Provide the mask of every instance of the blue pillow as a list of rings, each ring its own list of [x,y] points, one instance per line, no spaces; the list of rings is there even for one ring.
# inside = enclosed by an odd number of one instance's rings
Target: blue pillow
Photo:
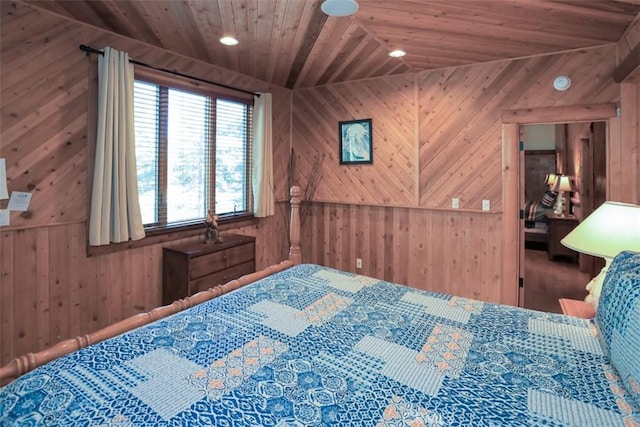
[[[640,408],[640,253],[625,251],[615,257],[609,268],[604,281],[601,295],[597,309],[596,321],[601,334],[601,338],[612,364],[616,369],[626,389],[635,401],[636,408]]]

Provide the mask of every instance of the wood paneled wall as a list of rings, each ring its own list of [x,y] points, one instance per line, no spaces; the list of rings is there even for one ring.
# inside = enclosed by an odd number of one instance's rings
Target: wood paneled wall
[[[321,180],[318,185],[314,200],[351,203],[417,205],[417,199],[415,174],[417,165],[416,153],[417,145],[415,125],[417,101],[414,74],[403,75],[293,91],[293,115],[292,144],[296,153],[297,178],[304,185],[312,164],[317,158],[321,159]],[[374,160],[372,165],[339,166],[338,121],[373,118],[373,132]]]
[[[88,134],[89,86],[96,83],[89,78],[89,68],[96,65],[77,48],[82,43],[97,48],[107,46],[126,51],[135,59],[223,83],[256,91],[273,92],[274,126],[275,193],[279,199],[287,199],[286,167],[290,145],[290,91],[138,42],[81,24],[17,3],[1,1],[1,28],[0,157],[6,158],[9,191],[29,191],[32,187],[31,218],[25,218],[15,211],[11,216],[11,226],[0,228],[0,365],[25,352],[40,350],[63,339],[90,332],[131,315],[152,309],[161,303],[161,276],[162,244],[91,257],[86,256],[86,222],[88,206],[88,149],[92,135]],[[233,231],[256,236],[256,265],[262,268],[286,258],[287,252],[285,219],[281,214]]]
[[[305,260],[354,271],[357,257],[363,259],[365,274],[422,288],[510,303],[514,301],[516,282],[512,277],[503,280],[500,272],[503,256],[517,248],[511,244],[501,246],[495,242],[502,239],[503,142],[502,137],[502,117],[505,110],[596,104],[618,101],[620,93],[611,76],[616,64],[615,48],[604,47],[553,55],[475,65],[325,86],[294,91],[292,143],[299,160],[298,180],[304,184],[310,158],[322,157],[321,182],[315,197],[312,222],[304,225],[305,235],[314,242]],[[374,163],[369,166],[341,166],[338,160],[338,121],[369,117],[373,119]],[[553,90],[552,81],[558,74],[568,74],[574,81],[569,91],[560,92]],[[450,209],[452,197],[459,197],[461,212]],[[481,212],[482,199],[490,199],[491,213]],[[476,269],[474,262],[483,265]]]
[[[303,261],[317,263],[422,289],[496,302],[500,302],[500,248],[502,236],[501,214],[389,207],[347,204],[315,203],[303,226]],[[362,269],[356,269],[357,258],[363,259]]]
[[[273,128],[276,165],[275,192],[281,198],[286,198],[288,190],[282,178],[290,143],[290,91],[277,87],[157,48],[81,24],[17,3],[3,1],[1,5],[2,21],[2,57],[1,84],[2,156],[7,158],[7,174],[10,190],[25,191],[32,190],[31,217],[26,219],[12,212],[11,227],[31,227],[81,221],[86,219],[87,189],[87,146],[94,136],[87,133],[88,85],[96,83],[88,79],[90,65],[96,67],[77,47],[82,43],[97,48],[108,46],[129,52],[131,57],[148,63],[226,84],[255,91],[271,91],[273,95],[273,108],[278,111]]]
[[[298,179],[304,182],[310,159],[323,158],[321,170],[322,180],[314,199],[327,202],[378,204],[449,209],[453,197],[460,198],[460,208],[479,211],[483,199],[490,199],[493,212],[501,211],[501,164],[502,142],[501,135],[502,113],[506,110],[616,102],[619,98],[619,92],[611,77],[615,64],[615,49],[605,47],[554,55],[469,66],[331,85],[293,91],[293,146],[298,158]],[[373,118],[374,165],[342,166],[338,160],[338,121],[362,118]],[[555,91],[552,86],[553,78],[559,74],[569,74],[573,80],[571,90],[564,92]]]

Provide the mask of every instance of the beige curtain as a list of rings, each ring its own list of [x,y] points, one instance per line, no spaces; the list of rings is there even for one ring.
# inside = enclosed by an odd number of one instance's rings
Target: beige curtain
[[[89,226],[89,244],[95,246],[140,239],[145,236],[141,216],[138,196],[134,132],[133,92],[134,72],[133,67],[126,52],[120,52],[107,47],[99,58],[98,69],[99,88],[97,133],[93,185]]]
[[[261,93],[260,96],[256,96],[254,101],[253,136],[252,146],[253,154],[252,158],[253,166],[252,176],[254,201],[254,215],[257,217],[266,217],[274,214],[275,199],[273,189],[273,163],[272,140],[272,95],[269,93]]]

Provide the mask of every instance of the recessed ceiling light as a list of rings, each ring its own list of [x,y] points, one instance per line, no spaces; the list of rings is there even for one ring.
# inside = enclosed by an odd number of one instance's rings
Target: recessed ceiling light
[[[561,76],[558,76],[554,79],[553,84],[554,88],[559,91],[564,91],[568,89],[571,85],[571,80],[568,76],[564,75],[559,75]]]
[[[359,7],[357,1],[353,0],[325,0],[321,5],[321,10],[326,14],[330,16],[342,17],[352,15],[358,11]]]
[[[406,55],[406,52],[402,50],[394,50],[389,53],[389,56],[398,58]]]
[[[228,46],[234,46],[238,44],[239,42],[237,39],[231,36],[224,36],[219,39],[220,43],[221,43]]]

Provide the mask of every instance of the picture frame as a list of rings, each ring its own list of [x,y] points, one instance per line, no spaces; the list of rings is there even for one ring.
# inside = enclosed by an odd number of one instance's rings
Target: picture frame
[[[344,121],[339,121],[339,153],[341,165],[364,164],[373,164],[372,118],[363,119]]]

